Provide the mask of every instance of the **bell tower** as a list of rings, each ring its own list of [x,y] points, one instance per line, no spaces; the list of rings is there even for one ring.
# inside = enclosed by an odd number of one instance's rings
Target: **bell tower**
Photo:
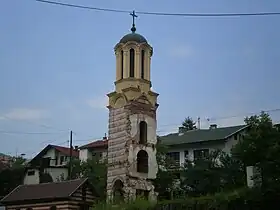
[[[157,101],[158,94],[151,90],[151,82],[150,75],[153,50],[146,39],[141,35],[136,33],[134,18],[137,17],[133,11],[133,22],[131,32],[123,37],[116,45],[114,49],[116,57],[116,73],[115,90],[107,95],[109,99],[109,103],[108,107],[109,111],[108,142],[108,160],[107,183],[107,191],[108,201],[124,199],[124,200],[133,199],[139,195],[144,196],[151,200],[156,199],[156,194],[151,180],[155,179],[158,171],[158,166],[156,158],[156,151],[157,137],[156,132],[157,128],[156,111],[158,106]]]

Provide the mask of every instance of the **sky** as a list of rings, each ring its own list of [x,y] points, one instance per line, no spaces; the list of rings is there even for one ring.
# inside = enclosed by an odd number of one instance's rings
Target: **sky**
[[[73,145],[80,145],[102,138],[108,129],[108,115],[106,94],[114,90],[115,70],[115,62],[114,47],[125,34],[130,33],[132,18],[127,14],[95,11],[52,5],[31,0],[2,0],[0,10],[0,97],[0,152],[12,155],[26,154],[29,159],[49,144],[68,146],[69,132],[73,130]],[[157,117],[159,135],[175,132],[185,117],[190,116],[195,120],[200,116],[202,128],[207,128],[212,122],[222,126],[242,124],[245,116],[265,110],[272,110],[280,108],[279,90],[280,86],[280,41],[279,16],[239,17],[181,17],[138,15],[136,22],[137,32],[145,36],[154,49],[151,68],[151,77],[154,91],[159,93],[159,105]],[[237,0],[233,1],[215,0],[173,0],[152,1],[108,0],[60,0],[60,2],[113,9],[175,13],[235,13],[280,12],[280,2],[276,0],[265,1],[259,0]],[[280,111],[269,112],[275,122],[280,122]]]

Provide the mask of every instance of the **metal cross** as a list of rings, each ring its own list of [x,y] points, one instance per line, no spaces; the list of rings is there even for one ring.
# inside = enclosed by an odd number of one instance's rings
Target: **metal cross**
[[[134,11],[131,13],[130,14],[133,18],[133,26],[135,26],[135,18],[139,17],[135,14],[135,11]]]

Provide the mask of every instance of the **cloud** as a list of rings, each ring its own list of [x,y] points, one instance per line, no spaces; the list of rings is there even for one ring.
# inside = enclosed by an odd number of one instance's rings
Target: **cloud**
[[[18,120],[36,120],[48,117],[48,114],[46,110],[38,109],[20,108],[15,108],[6,113],[1,116],[0,117],[1,120],[5,119]]]
[[[182,45],[178,45],[180,46],[176,45],[178,46],[172,48],[170,51],[170,55],[173,57],[182,58],[186,58],[191,56],[195,53],[194,52],[190,47]]]
[[[105,95],[103,96],[99,96],[95,98],[88,100],[87,103],[91,108],[96,109],[106,109],[106,107],[108,104],[108,99]]]

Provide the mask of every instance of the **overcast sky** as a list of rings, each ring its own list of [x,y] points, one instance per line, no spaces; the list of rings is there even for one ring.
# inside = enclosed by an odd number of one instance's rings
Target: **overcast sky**
[[[92,140],[102,138],[107,131],[108,113],[106,107],[107,101],[106,94],[114,89],[115,67],[114,46],[131,28],[131,18],[128,14],[118,13],[99,12],[39,3],[34,0],[2,0],[0,10],[0,94],[1,98],[0,109],[0,151],[12,155],[26,153],[29,158],[49,143],[67,146],[70,128],[74,131],[73,141],[75,145],[85,144]],[[216,123],[220,126],[242,124],[244,116],[248,113],[280,108],[279,90],[280,86],[280,32],[279,28],[280,16],[260,17],[193,17],[150,16],[140,15],[136,21],[137,32],[145,36],[154,49],[152,60],[152,77],[153,89],[159,93],[158,126],[159,134],[176,131],[184,117],[190,116],[195,119],[200,116],[203,127],[208,127],[210,123]],[[106,8],[142,11],[180,13],[235,13],[280,12],[280,1],[246,0],[225,1],[221,0],[173,0],[152,1],[108,0],[60,0],[64,2]],[[280,113],[275,111],[270,113],[275,121],[280,121]],[[235,119],[227,117],[238,115]],[[207,117],[213,120],[207,122]]]

